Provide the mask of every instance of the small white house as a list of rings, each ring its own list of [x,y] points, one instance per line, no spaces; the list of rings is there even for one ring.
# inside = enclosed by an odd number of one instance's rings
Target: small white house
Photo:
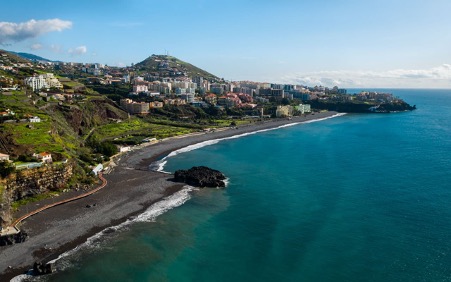
[[[29,122],[33,123],[37,123],[41,122],[41,120],[38,116],[34,116],[34,117],[29,118]]]
[[[33,157],[35,157],[40,161],[43,163],[52,163],[52,157],[50,153],[46,152],[42,152],[38,154],[33,154]]]
[[[1,153],[0,154],[0,161],[9,161],[9,155]]]
[[[131,150],[132,149],[128,146],[121,147],[123,146],[119,147],[119,152],[123,153],[121,152],[127,152]]]

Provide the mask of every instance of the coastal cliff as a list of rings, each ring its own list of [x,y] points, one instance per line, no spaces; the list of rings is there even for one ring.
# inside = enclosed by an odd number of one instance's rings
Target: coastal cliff
[[[66,186],[73,173],[73,165],[69,163],[65,164],[51,165],[39,168],[20,171],[3,180],[0,196],[0,223],[2,227],[8,224],[12,221],[12,203],[24,199],[48,192],[60,190]]]

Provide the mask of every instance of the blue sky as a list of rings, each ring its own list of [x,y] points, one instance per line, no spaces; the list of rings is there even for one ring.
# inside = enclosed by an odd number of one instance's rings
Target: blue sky
[[[122,66],[141,61],[152,54],[170,54],[229,80],[248,80],[348,87],[396,87],[451,88],[451,0],[383,0],[375,1],[353,0],[319,0],[315,1],[287,0],[239,0],[220,1],[210,0],[176,1],[129,0],[117,1],[94,0],[62,1],[44,0],[38,1],[4,1],[0,21],[0,48],[8,50],[26,52],[56,60],[99,63]]]

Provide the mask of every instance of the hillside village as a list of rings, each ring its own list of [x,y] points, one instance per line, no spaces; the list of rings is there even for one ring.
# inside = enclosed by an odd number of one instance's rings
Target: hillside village
[[[334,87],[295,85],[245,81],[227,81],[171,56],[153,55],[138,64],[121,68],[96,63],[92,64],[42,61],[30,61],[8,52],[0,50],[0,179],[0,199],[8,198],[9,205],[2,210],[8,210],[13,202],[22,201],[48,191],[32,190],[12,192],[7,180],[24,176],[19,171],[46,169],[53,166],[71,167],[68,183],[50,189],[57,191],[63,188],[85,189],[96,181],[94,177],[100,165],[105,164],[116,154],[127,150],[133,145],[177,135],[213,129],[219,127],[252,123],[271,118],[289,118],[295,115],[307,115],[322,110],[338,110],[345,104],[348,111],[369,112],[406,110],[411,109],[405,102],[387,93],[364,92],[348,95],[346,90]]]

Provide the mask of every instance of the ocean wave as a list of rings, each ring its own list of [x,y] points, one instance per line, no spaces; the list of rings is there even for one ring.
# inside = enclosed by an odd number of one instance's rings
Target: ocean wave
[[[156,218],[169,210],[182,205],[191,198],[190,192],[194,190],[194,187],[186,185],[179,191],[154,204],[147,210],[143,213],[128,221],[131,222],[155,222]]]
[[[82,249],[89,248],[95,248],[100,246],[101,239],[109,234],[113,233],[116,231],[122,230],[132,224],[138,222],[155,222],[156,218],[161,215],[170,210],[183,204],[191,198],[190,193],[192,191],[196,188],[186,185],[180,190],[170,196],[166,197],[150,206],[147,210],[140,214],[136,216],[131,218],[120,224],[115,226],[109,227],[103,230],[88,238],[86,242],[80,245],[75,248],[64,253],[58,256],[56,259],[49,261],[49,263],[54,263],[77,252]]]
[[[343,116],[347,114],[345,113],[338,113],[336,114],[328,117],[317,119],[311,120],[303,122],[304,123],[312,123],[321,121],[333,118]]]
[[[164,168],[167,163],[167,159],[175,156],[179,154],[195,150],[204,147],[216,144],[222,141],[227,140],[235,139],[259,133],[266,132],[279,129],[293,126],[297,125],[302,124],[317,122],[337,117],[345,115],[347,113],[338,113],[328,117],[315,119],[307,121],[299,122],[295,122],[286,124],[272,128],[263,129],[244,133],[222,138],[214,139],[205,141],[191,145],[185,147],[177,150],[173,151],[169,154],[160,160],[150,165],[149,168],[156,171],[166,173],[170,173],[165,171],[164,172]]]

